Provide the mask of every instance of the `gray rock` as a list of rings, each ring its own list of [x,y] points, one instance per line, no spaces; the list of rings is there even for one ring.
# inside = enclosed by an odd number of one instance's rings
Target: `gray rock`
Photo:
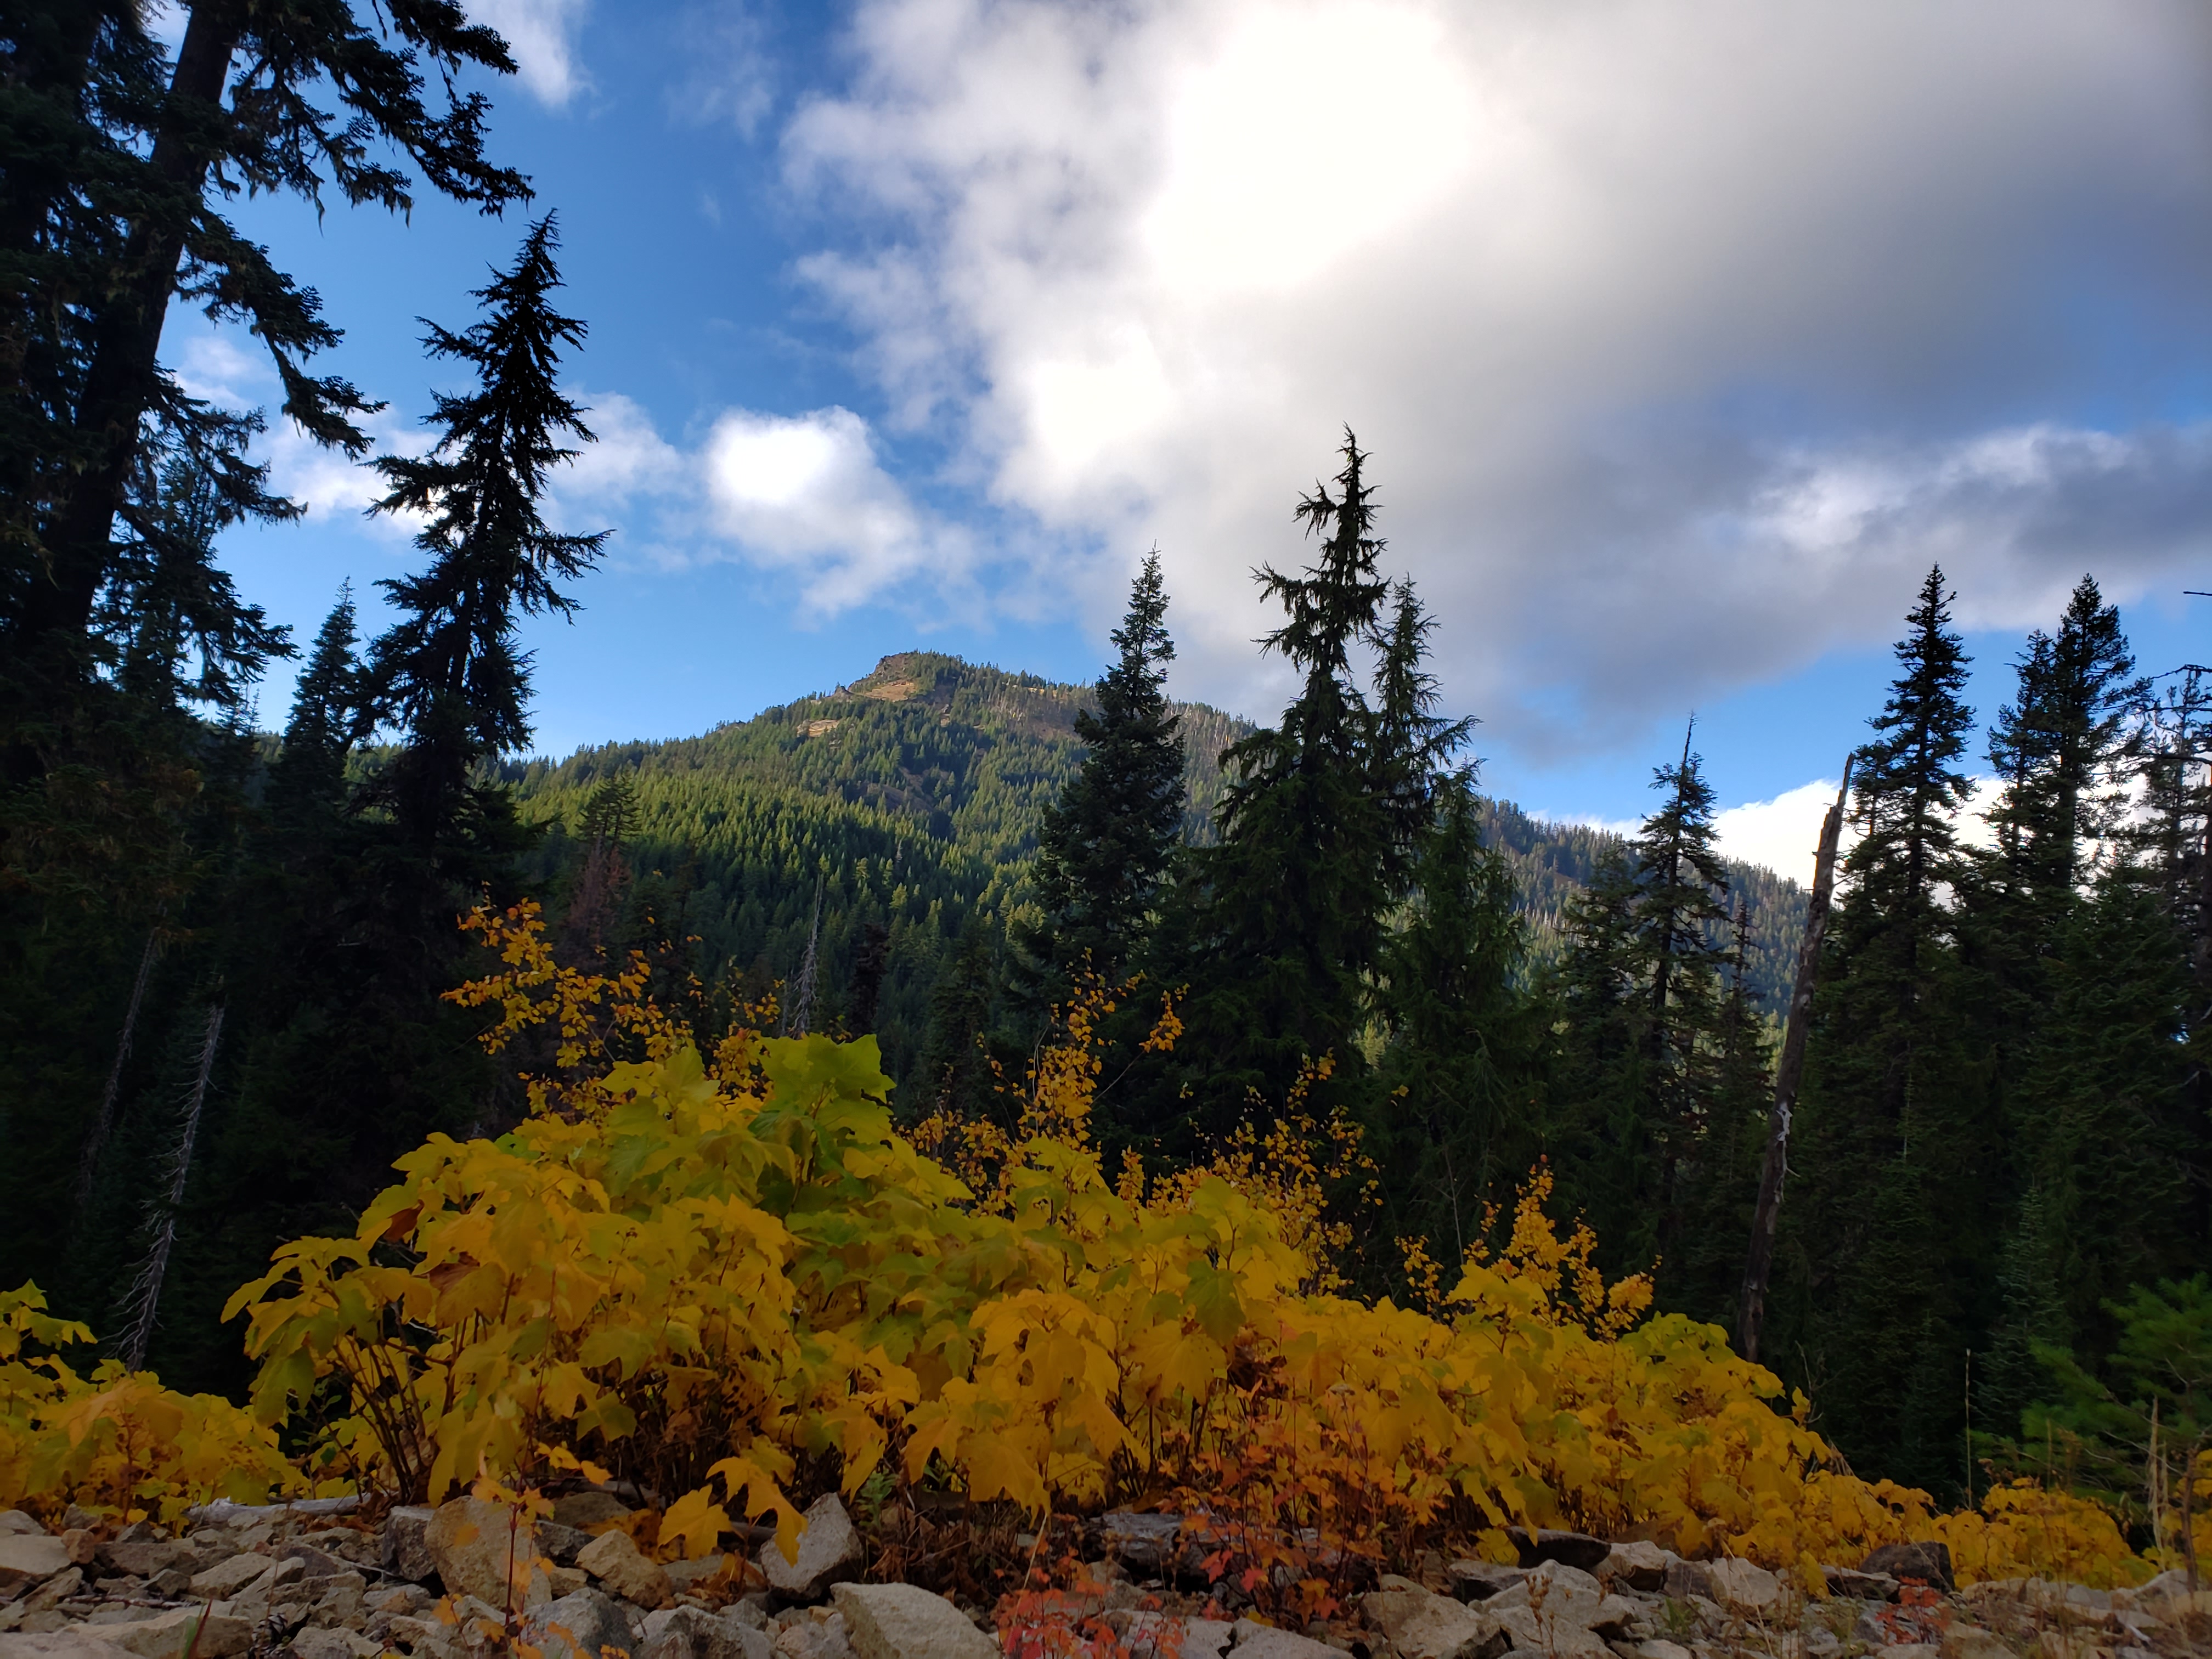
[[[1662,1639],[1652,1639],[1640,1644],[1637,1650],[1641,1659],[1692,1659],[1688,1650],[1673,1642]]]
[[[276,1553],[278,1559],[296,1559],[301,1563],[301,1577],[310,1580],[334,1577],[352,1571],[350,1564],[317,1547],[302,1542],[295,1542],[281,1547]]]
[[[1327,1644],[1293,1632],[1263,1626],[1249,1620],[1239,1619],[1232,1629],[1232,1653],[1239,1659],[1340,1659],[1338,1650]]]
[[[532,1609],[524,1621],[521,1640],[541,1649],[545,1659],[602,1659],[608,1648],[627,1656],[637,1645],[628,1620],[616,1602],[600,1591],[587,1587]]]
[[[1546,1562],[1486,1604],[1486,1609],[1503,1613],[1513,1608],[1525,1608],[1538,1615],[1540,1624],[1547,1631],[1554,1626],[1588,1631],[1605,1598],[1601,1585],[1591,1574],[1560,1562]]]
[[[1674,1557],[1647,1540],[1613,1545],[1604,1563],[1595,1571],[1600,1581],[1645,1592],[1656,1592],[1664,1588],[1668,1564]]]
[[[71,1566],[70,1552],[64,1540],[42,1534],[9,1534],[0,1536],[0,1594],[10,1593],[24,1584],[49,1578]]]
[[[1182,1520],[1178,1515],[1114,1511],[1101,1516],[1100,1523],[1106,1554],[1132,1573],[1152,1577],[1164,1572],[1176,1553]]]
[[[631,1514],[630,1507],[611,1493],[593,1487],[566,1494],[554,1502],[552,1521],[563,1527],[589,1533],[592,1528]]]
[[[1638,1604],[1616,1594],[1607,1594],[1586,1626],[1600,1637],[1609,1640],[1625,1638],[1632,1624],[1641,1616],[1643,1609]]]
[[[122,1659],[124,1650],[102,1639],[97,1631],[78,1624],[49,1633],[0,1633],[0,1659]]]
[[[436,1511],[422,1506],[398,1506],[388,1512],[382,1536],[381,1563],[386,1573],[415,1583],[421,1583],[435,1576],[437,1569],[427,1540],[428,1529]]]
[[[837,1584],[832,1593],[845,1625],[847,1638],[858,1659],[1000,1659],[997,1644],[945,1598],[915,1586],[902,1584],[863,1584],[847,1582]]]
[[[271,1565],[270,1558],[259,1554],[244,1553],[233,1555],[192,1576],[190,1587],[195,1595],[204,1598],[228,1599],[239,1594],[266,1571]]]
[[[1592,1573],[1609,1555],[1613,1546],[1594,1536],[1567,1531],[1540,1529],[1532,1534],[1522,1528],[1507,1528],[1507,1535],[1520,1553],[1520,1565],[1531,1569],[1547,1561],[1554,1561]]]
[[[611,1529],[596,1537],[575,1556],[575,1565],[596,1577],[611,1594],[649,1610],[665,1607],[674,1597],[669,1574],[664,1568],[643,1556],[627,1533]]]
[[[532,1564],[538,1553],[528,1516],[505,1505],[469,1497],[454,1499],[437,1508],[423,1536],[445,1589],[456,1595],[473,1595],[496,1608],[532,1603]]]
[[[64,1600],[78,1595],[84,1587],[85,1577],[82,1568],[72,1566],[47,1580],[24,1600],[23,1606],[29,1612],[50,1611],[58,1607]]]
[[[592,1534],[582,1529],[555,1522],[541,1519],[537,1522],[537,1531],[540,1550],[544,1555],[559,1565],[574,1566],[578,1553],[592,1542]]]
[[[131,1622],[100,1626],[100,1639],[143,1659],[176,1659],[190,1648],[198,1659],[222,1659],[247,1651],[252,1644],[254,1629],[247,1620],[214,1613],[203,1607],[188,1607]]]
[[[1869,1573],[1854,1569],[1823,1565],[1820,1570],[1831,1594],[1856,1600],[1894,1600],[1899,1587],[1896,1579],[1885,1573]]]
[[[831,1492],[817,1500],[805,1512],[806,1528],[798,1540],[796,1560],[787,1560],[780,1543],[773,1538],[763,1545],[756,1559],[772,1591],[784,1601],[811,1602],[820,1600],[833,1584],[858,1577],[865,1559],[861,1541],[837,1493]]]
[[[1763,1616],[1777,1609],[1781,1599],[1781,1583],[1774,1574],[1750,1562],[1726,1557],[1707,1564],[1707,1573],[1713,1588],[1713,1599],[1724,1607],[1740,1614]]]
[[[766,1632],[729,1618],[689,1606],[649,1613],[644,1622],[644,1644],[639,1659],[769,1659],[775,1649]]]
[[[1452,1560],[1445,1569],[1456,1597],[1465,1602],[1486,1601],[1525,1578],[1528,1570],[1516,1565],[1505,1565],[1467,1559]]]
[[[1712,1600],[1712,1587],[1710,1575],[1704,1565],[1676,1559],[1669,1562],[1663,1588],[1665,1595],[1672,1600],[1688,1601],[1696,1596]]]
[[[149,1540],[98,1544],[94,1559],[109,1572],[147,1580],[172,1567],[183,1567],[195,1571],[200,1564],[196,1551],[188,1544],[172,1540]]]
[[[1496,1659],[1511,1644],[1509,1637],[1492,1613],[1471,1607],[1453,1598],[1432,1594],[1417,1586],[1410,1589],[1388,1589],[1368,1595],[1361,1604],[1369,1626],[1382,1632],[1401,1659]]]
[[[46,1529],[33,1516],[21,1509],[0,1510],[0,1535],[32,1534],[43,1534]]]
[[[381,1645],[351,1630],[310,1627],[295,1633],[289,1643],[300,1659],[375,1659],[383,1651]]]
[[[1916,1579],[1946,1591],[1954,1588],[1951,1558],[1948,1545],[1936,1540],[1883,1546],[1871,1553],[1861,1564],[1860,1571],[1887,1574],[1901,1580]]]

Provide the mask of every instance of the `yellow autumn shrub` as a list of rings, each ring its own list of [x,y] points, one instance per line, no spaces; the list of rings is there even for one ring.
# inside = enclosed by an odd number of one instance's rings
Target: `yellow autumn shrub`
[[[790,1497],[833,1475],[851,1493],[878,1471],[1041,1510],[1168,1498],[1269,1535],[1407,1541],[1446,1530],[1500,1551],[1510,1523],[1653,1536],[1687,1554],[1740,1554],[1801,1575],[1892,1540],[1945,1535],[1969,1580],[2033,1558],[2115,1578],[2134,1572],[2123,1541],[2077,1511],[2005,1499],[1968,1518],[1931,1516],[1924,1494],[1845,1474],[1773,1375],[1735,1356],[1719,1328],[1649,1311],[1647,1282],[1606,1283],[1590,1267],[1587,1230],[1557,1232],[1540,1178],[1523,1196],[1503,1250],[1469,1256],[1430,1311],[1336,1295],[1319,1194],[1325,1176],[1357,1176],[1357,1153],[1322,1124],[1227,1149],[1211,1165],[1161,1180],[1103,1170],[1088,1133],[1096,1023],[1079,1006],[1015,1095],[1013,1127],[930,1123],[932,1157],[891,1124],[873,1042],[735,1035],[707,1060],[647,1013],[623,1016],[635,1058],[535,1084],[537,1111],[499,1140],[433,1139],[408,1157],[350,1237],[298,1240],[230,1304],[248,1313],[260,1419],[274,1423],[336,1376],[352,1401],[327,1443],[364,1476],[434,1501],[481,1478],[526,1486],[574,1467],[617,1469],[668,1497],[660,1547],[707,1553],[735,1514],[798,1525]],[[476,919],[507,969],[462,994],[505,1011],[495,1043],[542,1020],[584,1032],[610,994],[545,957],[533,914]],[[1171,1003],[1154,1038],[1173,1041]]]
[[[0,1508],[21,1507],[55,1523],[72,1504],[104,1519],[171,1521],[189,1507],[222,1498],[248,1504],[307,1492],[307,1479],[282,1453],[273,1430],[228,1401],[212,1395],[185,1395],[162,1387],[152,1374],[130,1372],[116,1359],[103,1360],[84,1376],[64,1358],[65,1350],[93,1343],[87,1326],[52,1316],[35,1284],[0,1293]]]
[[[1963,1583],[2023,1577],[2077,1583],[2106,1589],[2143,1583],[2155,1571],[2154,1564],[2130,1552],[2112,1514],[2100,1504],[2023,1479],[1990,1489],[1978,1509],[1932,1516],[1926,1534],[1948,1545],[1956,1574]]]

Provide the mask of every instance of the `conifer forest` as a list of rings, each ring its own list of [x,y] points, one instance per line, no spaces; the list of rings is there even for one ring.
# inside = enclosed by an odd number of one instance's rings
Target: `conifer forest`
[[[982,1312],[917,1312],[898,1336],[823,1314],[848,1274],[872,1319],[924,1307],[897,1264],[1033,1226],[1024,1180],[1116,1206],[1066,1293],[1107,1319],[1109,1248],[1149,1261],[1219,1176],[1281,1240],[1271,1295],[1346,1322],[1419,1312],[1443,1346],[1499,1313],[1453,1286],[1544,1257],[1574,1343],[1698,1371],[1792,1434],[1790,1481],[1858,1481],[1893,1531],[2027,1484],[2094,1509],[2120,1560],[2173,1565],[2197,1534],[2166,1510],[2212,1480],[2212,689],[2203,667],[2138,658],[2092,570],[2028,638],[1993,718],[1971,708],[1960,585],[1934,562],[1895,605],[1893,672],[1865,721],[1814,886],[1723,855],[1717,779],[1688,714],[1638,766],[1648,810],[1629,834],[1540,820],[1490,791],[1420,587],[1393,561],[1389,453],[1284,453],[1276,556],[1251,574],[1284,703],[1237,713],[1171,697],[1179,599],[1157,552],[1137,566],[1095,681],[1076,685],[918,648],[743,719],[702,707],[690,736],[538,752],[527,623],[592,623],[593,583],[623,531],[562,529],[553,481],[595,441],[560,217],[496,136],[508,43],[455,5],[180,6],[171,40],[135,4],[25,0],[0,34],[0,1271],[20,1373],[79,1321],[117,1378],[220,1401],[266,1437],[274,1482],[347,1480],[433,1504],[473,1474],[532,1489],[589,1463],[769,1520],[873,1468],[1042,1511],[1151,1491],[1132,1395],[1111,1403],[1128,1446],[1066,1475],[1072,1406],[1019,1471],[987,1459],[959,1402],[993,1388]],[[629,1389],[682,1358],[577,1340],[577,1406],[420,1450],[368,1433],[370,1401],[345,1341],[435,1374],[445,1296],[493,1249],[433,1236],[562,1158],[581,1186],[542,1200],[548,1240],[596,1202],[647,1240],[684,1205],[751,1206],[790,1248],[769,1278],[816,1336],[749,1336],[744,1364],[683,1360],[720,1439],[694,1450]],[[420,445],[388,452],[371,434],[378,392],[324,370],[346,324],[233,221],[245,191],[391,221],[433,199],[501,217],[508,258],[423,327],[424,374],[439,388]],[[411,537],[401,574],[332,593],[319,630],[295,638],[224,564],[241,526],[312,537],[265,460],[272,422],[374,473],[379,513]],[[1797,1564],[1798,1534],[1585,1488],[1530,1449],[1492,1484],[1376,1503],[1408,1528],[1579,1524]],[[1250,1389],[1258,1291],[1225,1244],[1178,1267],[1175,1328],[1221,1376],[1159,1386]],[[187,390],[163,337],[193,313],[242,326],[279,377],[281,407],[241,414]],[[23,1381],[0,1381],[0,1482],[10,1504],[39,1498],[26,1446],[59,1430]],[[743,1187],[606,1198],[660,1166],[723,1170],[717,1137],[761,1149]],[[299,1322],[374,1283],[386,1299],[344,1342]],[[843,1148],[842,1174],[779,1173],[809,1135]],[[908,1206],[939,1243],[877,1246]],[[277,663],[297,673],[287,709],[255,696]],[[719,1535],[688,1497],[659,1525]]]

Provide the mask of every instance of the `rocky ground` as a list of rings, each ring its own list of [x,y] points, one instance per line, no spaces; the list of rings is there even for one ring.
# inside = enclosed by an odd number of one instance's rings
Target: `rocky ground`
[[[864,1583],[869,1549],[835,1496],[814,1504],[795,1564],[772,1547],[666,1565],[648,1559],[618,1527],[625,1506],[608,1492],[571,1493],[537,1523],[477,1499],[390,1512],[371,1527],[343,1499],[265,1509],[221,1504],[194,1511],[173,1535],[142,1523],[109,1537],[88,1523],[52,1534],[22,1511],[0,1512],[0,1659],[483,1659],[527,1648],[544,1659],[1504,1659],[1515,1654],[1589,1659],[2174,1659],[2212,1653],[2212,1591],[2190,1592],[2176,1572],[2131,1591],[2018,1579],[1954,1589],[1942,1546],[1896,1546],[1850,1569],[1828,1568],[1826,1600],[1745,1561],[1687,1562],[1648,1543],[1613,1544],[1570,1533],[1521,1536],[1522,1565],[1425,1559],[1419,1578],[1385,1575],[1341,1617],[1292,1631],[1224,1613],[1221,1597],[1188,1576],[1189,1542],[1172,1516],[1110,1516],[1083,1534],[1096,1552],[1063,1589],[985,1611],[907,1583]]]

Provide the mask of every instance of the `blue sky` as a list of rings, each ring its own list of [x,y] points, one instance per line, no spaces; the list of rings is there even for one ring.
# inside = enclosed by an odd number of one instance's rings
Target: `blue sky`
[[[1454,711],[1477,714],[1490,786],[1553,816],[1630,819],[1692,708],[1710,775],[1731,808],[1732,845],[1783,866],[1809,837],[1815,795],[1879,703],[1899,617],[1931,559],[1954,574],[1985,709],[2005,696],[2006,663],[2087,568],[2119,600],[2147,669],[2205,657],[2212,500],[2212,17],[2180,0],[1993,0],[1776,8],[1758,0],[1466,4],[1255,0],[1091,5],[948,0],[778,6],[487,0],[472,9],[514,38],[525,74],[497,88],[494,143],[561,216],[571,305],[592,331],[572,372],[604,439],[561,488],[566,523],[617,532],[574,625],[533,628],[541,746],[687,733],[860,676],[884,652],[921,645],[1071,680],[1094,676],[1133,563],[1157,540],[1175,597],[1178,692],[1265,717],[1283,688],[1249,643],[1266,626],[1244,572],[1300,556],[1289,512],[1350,421],[1374,451],[1392,568],[1414,575],[1440,623],[1438,667]],[[323,297],[348,337],[329,364],[392,404],[379,437],[405,444],[441,370],[419,356],[417,315],[466,323],[471,288],[522,231],[425,200],[411,220],[260,200],[238,216]],[[238,534],[223,550],[249,594],[308,634],[343,578],[362,588],[407,566],[404,527],[362,522],[371,480],[279,430],[269,447],[279,482],[313,505],[304,525]],[[238,402],[270,398],[250,341],[178,316],[165,349],[191,384]]]

